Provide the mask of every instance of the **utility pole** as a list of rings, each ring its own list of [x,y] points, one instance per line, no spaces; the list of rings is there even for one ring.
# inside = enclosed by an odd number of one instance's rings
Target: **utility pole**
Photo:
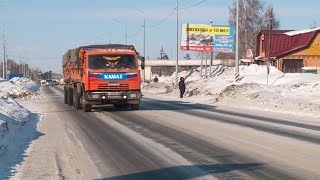
[[[144,59],[146,56],[146,52],[145,48],[146,44],[146,22],[145,13],[144,16],[144,22],[143,27],[144,27],[143,42],[143,47]],[[145,82],[145,69],[143,69],[143,82]]]
[[[237,82],[239,78],[239,0],[237,0],[237,9],[236,24],[236,51],[235,66],[235,82]]]
[[[3,69],[2,67],[3,71],[3,76],[2,76],[5,80],[6,78],[6,47],[5,43],[6,45],[5,38],[5,32],[3,27]]]
[[[271,50],[270,52],[271,48],[271,31],[273,27],[272,28],[273,18],[273,14],[272,16],[273,12],[273,10],[271,7],[270,12],[270,20],[269,33],[269,37],[268,48],[268,52],[267,67],[267,86],[268,84],[268,77],[270,72],[270,68],[269,65],[270,67],[270,62]]]
[[[125,26],[125,32],[126,46],[127,44],[127,38],[128,40],[127,31],[127,24],[122,22],[121,21],[117,19],[112,19],[115,21]]]
[[[109,40],[109,44],[113,43],[112,42],[111,37],[111,31],[110,33]]]
[[[176,47],[177,45],[176,49],[177,47],[176,58],[176,77],[178,77],[178,66],[179,50],[179,41],[178,43],[179,39],[178,37],[179,31],[179,0],[177,0],[176,3],[177,3],[176,6],[176,12],[177,10],[176,17]]]
[[[125,33],[126,41],[126,46],[128,43],[127,41],[128,39],[127,26],[127,24],[125,24],[126,34]]]

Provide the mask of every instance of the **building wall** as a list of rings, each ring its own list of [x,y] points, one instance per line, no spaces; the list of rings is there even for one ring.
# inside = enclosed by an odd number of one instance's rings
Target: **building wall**
[[[278,68],[279,70],[283,70],[283,60],[287,59],[288,60],[300,60],[300,58],[303,62],[303,67],[319,67],[320,69],[320,33],[318,33],[317,37],[313,40],[312,44],[307,48],[298,52],[291,54],[288,55],[279,59]]]

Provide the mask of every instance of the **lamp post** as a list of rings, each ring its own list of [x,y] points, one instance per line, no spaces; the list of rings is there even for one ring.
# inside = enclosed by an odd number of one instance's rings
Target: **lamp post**
[[[177,45],[176,49],[177,47],[176,58],[176,77],[178,77],[178,66],[179,50],[179,41],[178,43],[179,39],[178,37],[179,29],[179,0],[177,0],[176,5],[176,12],[177,10],[176,17],[176,47]]]
[[[125,27],[125,32],[126,46],[127,44],[127,25],[119,20],[117,19],[112,19],[115,21],[119,23],[124,25]]]
[[[143,32],[144,30],[143,37],[143,55],[144,57],[146,56],[145,47],[146,42],[145,44],[146,40],[146,23],[145,19],[146,20],[145,16],[145,12],[140,9],[136,8],[136,9],[142,13],[143,13],[144,17],[143,24],[143,30],[144,28]],[[145,82],[145,69],[143,69],[143,82]]]

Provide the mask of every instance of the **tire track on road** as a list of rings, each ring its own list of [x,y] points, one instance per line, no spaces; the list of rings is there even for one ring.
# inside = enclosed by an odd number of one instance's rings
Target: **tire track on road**
[[[236,116],[232,117],[232,118],[225,116],[221,113],[217,114],[215,109],[210,110],[205,110],[216,114],[211,114],[207,112],[201,111],[202,112],[194,110],[196,109],[200,110],[199,107],[193,107],[193,105],[181,105],[165,103],[157,100],[153,101],[148,100],[144,102],[144,107],[155,107],[154,110],[160,109],[165,109],[174,111],[179,113],[186,114],[191,116],[203,118],[214,121],[218,121],[218,122],[231,124],[254,129],[260,131],[264,132],[296,139],[309,142],[316,144],[320,144],[320,137],[311,134],[305,133],[299,131],[286,129],[281,127],[277,127],[276,119],[273,121],[274,125],[273,126],[264,124],[258,124],[262,121],[257,117],[259,119],[251,119],[254,117],[249,115],[251,122],[244,120],[239,119],[242,118],[249,118],[245,116],[240,116],[240,118]],[[319,127],[310,125],[312,129],[316,129]],[[302,123],[294,123],[296,127],[301,127],[297,125]],[[233,113],[236,115],[238,113]],[[230,114],[225,114],[228,115]]]
[[[216,171],[226,172],[215,176],[220,179],[231,179],[235,178],[246,179],[296,179],[280,171],[267,166],[258,162],[257,161],[218,146],[214,145],[214,142],[208,142],[181,131],[172,128],[150,120],[149,119],[130,112],[118,112],[99,112],[110,117],[118,122],[139,133],[153,140],[170,148],[195,164],[222,164],[222,166]],[[223,166],[223,164],[229,164],[231,166]]]

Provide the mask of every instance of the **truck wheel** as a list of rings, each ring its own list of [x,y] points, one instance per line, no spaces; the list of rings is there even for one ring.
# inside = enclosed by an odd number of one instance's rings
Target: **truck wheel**
[[[86,105],[86,103],[83,107],[83,111],[86,112],[90,112],[91,110],[91,105]]]
[[[68,92],[66,87],[64,87],[64,103],[67,104],[68,104]]]
[[[73,107],[78,110],[79,109],[81,108],[80,100],[80,96],[76,89],[74,89],[73,96]]]
[[[68,89],[68,105],[71,106],[73,105],[73,89],[74,88],[70,87]]]
[[[131,106],[131,110],[139,110],[140,108],[140,104],[132,104]]]

